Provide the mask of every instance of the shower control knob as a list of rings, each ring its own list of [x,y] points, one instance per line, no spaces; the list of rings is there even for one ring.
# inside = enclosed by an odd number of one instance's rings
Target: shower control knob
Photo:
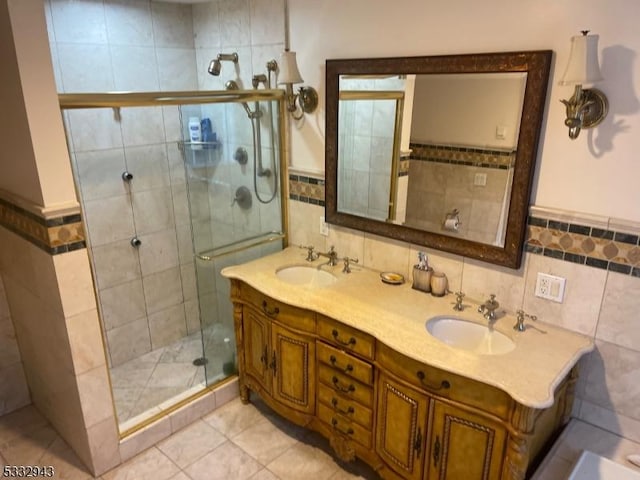
[[[127,171],[124,171],[122,174],[122,179],[127,182],[131,181],[133,178],[133,174]]]
[[[142,244],[141,240],[137,237],[133,237],[130,241],[130,243],[133,247],[138,248]]]

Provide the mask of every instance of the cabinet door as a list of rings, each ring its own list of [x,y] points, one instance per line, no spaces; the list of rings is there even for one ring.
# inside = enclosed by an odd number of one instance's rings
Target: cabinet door
[[[500,478],[506,437],[506,430],[499,423],[434,400],[435,405],[432,424],[431,446],[429,464],[429,480],[496,480]]]
[[[315,414],[315,341],[308,337],[296,334],[276,324],[271,324],[271,357],[269,361],[273,377],[272,394],[275,399],[292,408],[307,413]]]
[[[270,371],[268,367],[270,358],[269,341],[269,329],[270,321],[260,313],[252,308],[245,306],[243,310],[244,346],[244,353],[246,374],[250,376],[260,383],[267,391],[270,391],[271,381]]]
[[[382,371],[379,378],[376,438],[376,450],[389,467],[408,479],[421,479],[425,453],[425,436],[429,407],[430,398],[418,391],[398,383]]]

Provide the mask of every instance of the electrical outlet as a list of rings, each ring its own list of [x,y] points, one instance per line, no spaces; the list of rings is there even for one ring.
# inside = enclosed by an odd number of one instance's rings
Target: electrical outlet
[[[559,303],[563,303],[564,291],[566,282],[565,278],[538,272],[537,277],[535,295],[538,297],[550,300]]]
[[[324,236],[328,236],[329,234],[329,226],[325,221],[325,217],[321,215],[320,220],[320,224],[319,233]]]
[[[485,173],[476,173],[474,177],[474,186],[482,186],[482,187],[486,186],[487,180],[487,174]]]

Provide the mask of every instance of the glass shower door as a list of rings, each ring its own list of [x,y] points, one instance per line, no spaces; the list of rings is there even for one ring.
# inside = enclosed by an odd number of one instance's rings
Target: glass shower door
[[[284,236],[281,189],[281,157],[278,106],[277,101],[262,101],[258,102],[191,105],[180,107],[183,138],[181,148],[185,170],[203,346],[204,356],[198,360],[205,366],[206,382],[211,385],[236,373],[236,354],[232,304],[230,300],[230,282],[219,274],[224,267],[248,261],[282,249]]]

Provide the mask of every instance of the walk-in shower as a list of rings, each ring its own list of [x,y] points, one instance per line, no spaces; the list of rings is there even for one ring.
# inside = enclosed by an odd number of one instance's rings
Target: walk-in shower
[[[174,404],[235,374],[235,341],[228,281],[218,274],[223,267],[252,259],[282,248],[286,243],[286,215],[282,184],[286,171],[283,156],[283,91],[269,89],[113,94],[65,94],[60,97],[77,188],[81,202],[111,378],[115,406],[122,433],[171,409]],[[188,131],[195,118],[202,127],[202,137],[195,141]],[[270,158],[268,175],[260,175],[263,156]],[[240,161],[239,151],[251,152],[254,161]]]

